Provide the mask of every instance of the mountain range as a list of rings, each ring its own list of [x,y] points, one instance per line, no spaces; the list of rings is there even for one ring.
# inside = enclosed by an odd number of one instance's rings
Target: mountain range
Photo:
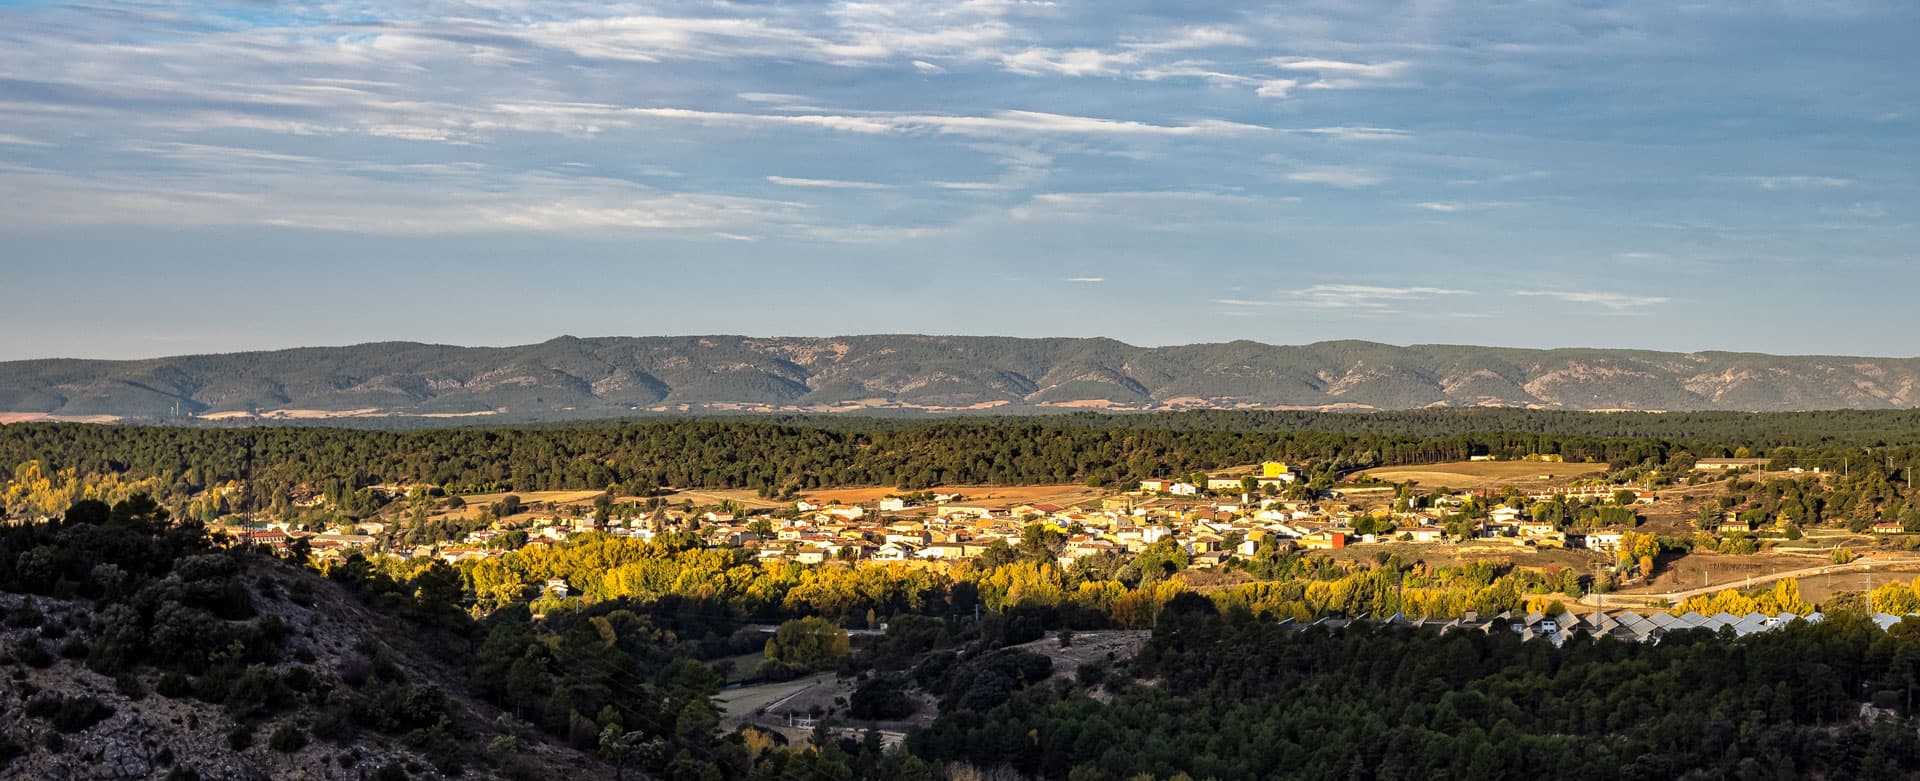
[[[718,336],[563,338],[517,347],[464,347],[400,342],[117,361],[57,359],[0,362],[0,422],[34,419],[127,420],[309,419],[411,416],[526,421],[668,412],[1025,411],[1061,408],[1124,410],[1247,409],[1391,410],[1443,406],[1496,406],[1581,410],[1785,410],[1908,408],[1919,403],[1920,359],[1595,349],[1531,349],[1332,341],[1290,347],[1249,341],[1145,348],[1103,338],[1025,338],[904,335],[866,335],[828,338]]]

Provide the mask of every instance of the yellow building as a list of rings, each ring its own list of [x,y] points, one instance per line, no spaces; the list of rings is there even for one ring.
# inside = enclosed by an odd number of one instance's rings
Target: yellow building
[[[1288,467],[1285,463],[1279,462],[1267,462],[1262,465],[1263,478],[1278,478],[1289,473]]]

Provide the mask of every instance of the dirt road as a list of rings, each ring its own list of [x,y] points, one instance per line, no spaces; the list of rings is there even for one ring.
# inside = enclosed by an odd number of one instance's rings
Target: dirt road
[[[1659,593],[1629,593],[1589,594],[1579,599],[1579,604],[1591,606],[1622,607],[1650,607],[1665,604],[1676,604],[1694,596],[1711,594],[1728,589],[1741,590],[1770,583],[1788,577],[1803,579],[1823,575],[1847,572],[1871,572],[1876,566],[1884,570],[1909,569],[1920,567],[1920,558],[1867,558],[1863,557],[1847,564],[1832,564],[1771,573],[1746,579],[1740,583],[1729,582],[1697,588]]]

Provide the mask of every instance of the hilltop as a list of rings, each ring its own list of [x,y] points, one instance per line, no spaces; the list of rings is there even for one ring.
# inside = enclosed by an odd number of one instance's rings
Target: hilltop
[[[563,338],[518,347],[463,347],[399,342],[122,361],[55,359],[0,362],[0,422],[40,418],[97,420],[365,418],[391,416],[526,421],[672,412],[1025,411],[1052,409],[1156,410],[1211,409],[1399,410],[1441,406],[1493,406],[1566,410],[1745,411],[1912,408],[1919,402],[1920,359],[1594,349],[1527,349],[1437,345],[1396,346],[1354,340],[1282,346],[1248,342],[1143,348],[1108,339],[869,335],[827,338],[724,336]]]

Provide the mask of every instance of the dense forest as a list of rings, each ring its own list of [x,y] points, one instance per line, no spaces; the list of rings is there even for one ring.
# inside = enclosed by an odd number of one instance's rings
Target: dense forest
[[[1140,657],[1114,671],[1087,670],[1073,683],[1027,688],[990,709],[953,711],[909,739],[914,754],[932,760],[1000,759],[1022,772],[1045,778],[1122,779],[1137,775],[1229,779],[1300,778],[1424,779],[1573,778],[1903,778],[1920,763],[1920,742],[1910,724],[1913,690],[1920,673],[1920,627],[1901,625],[1885,635],[1860,615],[1837,615],[1822,623],[1734,640],[1695,629],[1650,645],[1577,639],[1559,648],[1510,635],[1376,629],[1365,625],[1300,631],[1218,614],[1204,601],[1174,604]],[[1091,697],[1090,681],[1101,681],[1105,697]]]
[[[641,497],[667,486],[747,488],[774,494],[829,486],[876,485],[915,488],[946,484],[1020,484],[1101,481],[1111,484],[1273,459],[1305,463],[1322,475],[1381,465],[1458,460],[1479,454],[1513,458],[1539,453],[1624,467],[1691,463],[1694,458],[1750,453],[1770,456],[1780,463],[1841,469],[1847,464],[1885,463],[1890,469],[1920,460],[1920,412],[1608,414],[1481,410],[1436,410],[1383,414],[1193,412],[1131,416],[1079,415],[1030,418],[905,420],[884,418],[666,419],[572,426],[455,428],[402,432],[290,427],[204,428],[26,424],[0,426],[0,466],[12,470],[17,489],[28,463],[39,481],[111,479],[123,495],[146,491],[173,508],[214,486],[232,489],[225,500],[232,511],[281,510],[297,491],[340,493],[375,484],[433,484],[454,493],[608,488]],[[27,508],[17,494],[8,510],[54,514],[78,496],[50,496]]]

